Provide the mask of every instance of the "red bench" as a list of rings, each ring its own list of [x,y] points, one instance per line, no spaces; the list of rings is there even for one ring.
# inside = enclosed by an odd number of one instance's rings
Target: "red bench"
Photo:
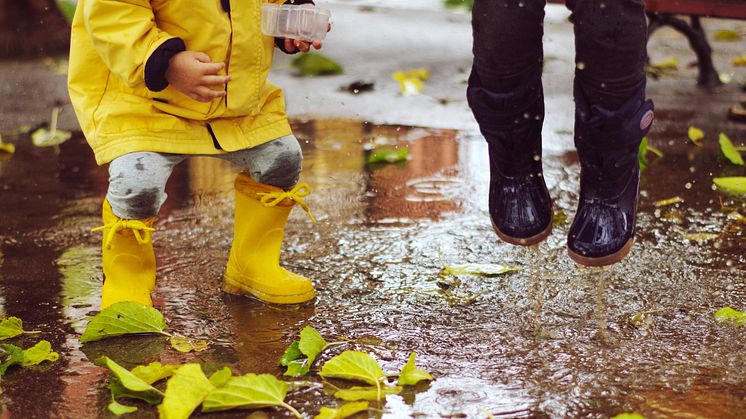
[[[656,30],[663,26],[671,26],[686,36],[692,48],[697,55],[699,70],[698,85],[703,86],[715,86],[721,84],[718,73],[714,66],[711,56],[712,52],[700,21],[700,17],[710,17],[734,19],[746,19],[746,0],[645,0],[649,21],[648,38]],[[691,18],[688,22],[676,15],[687,15]],[[547,0],[551,3],[564,3],[564,0]]]

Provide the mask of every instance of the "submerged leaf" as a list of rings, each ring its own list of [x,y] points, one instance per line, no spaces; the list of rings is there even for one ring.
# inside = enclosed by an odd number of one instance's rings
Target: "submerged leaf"
[[[205,375],[199,364],[185,364],[177,369],[172,377],[168,380],[166,389],[162,404],[158,406],[159,417],[162,419],[186,419],[190,417],[192,413],[215,388]]]
[[[704,138],[704,132],[700,129],[696,127],[692,126],[690,126],[688,130],[688,136],[691,141],[696,145],[700,147],[702,146],[701,140]]]
[[[199,352],[205,350],[207,347],[207,342],[204,340],[198,340],[189,338],[179,335],[173,335],[169,340],[172,347],[179,352],[186,353],[194,351]]]
[[[0,340],[2,340],[14,337],[20,335],[24,332],[22,326],[22,319],[15,317],[10,317],[6,319],[3,319],[0,323]]]
[[[395,163],[405,161],[409,159],[408,149],[404,148],[400,148],[396,150],[384,150],[375,152],[370,155],[367,160],[367,164],[386,163]]]
[[[113,304],[104,309],[89,322],[84,333],[81,337],[80,341],[84,343],[122,335],[152,333],[165,334],[166,324],[162,314],[157,310],[151,307],[135,302],[126,301]]]
[[[492,276],[501,275],[509,272],[520,271],[522,268],[510,268],[498,264],[476,263],[468,263],[464,264],[458,264],[445,267],[441,271],[441,275],[475,275]]]
[[[319,414],[314,417],[314,419],[343,419],[366,410],[370,407],[368,402],[356,402],[346,404],[336,409],[325,407],[321,407]]]
[[[363,400],[376,401],[380,400],[388,395],[396,394],[400,394],[403,388],[399,386],[392,387],[384,386],[382,388],[374,387],[360,387],[356,386],[348,389],[340,389],[334,393],[334,397],[340,399],[347,401],[354,401]]]
[[[136,376],[148,384],[152,384],[165,378],[172,376],[174,372],[180,366],[176,365],[163,365],[159,362],[156,361],[151,363],[146,366],[137,366],[130,371]]]
[[[726,42],[735,42],[741,40],[741,36],[739,32],[732,30],[721,29],[716,31],[713,38],[717,41]]]
[[[714,183],[719,189],[729,193],[738,194],[742,195],[746,193],[746,177],[723,177],[719,178],[714,178],[713,181]]]
[[[42,340],[32,347],[23,351],[23,359],[21,363],[22,366],[27,366],[36,365],[44,361],[49,361],[53,362],[59,359],[59,353],[51,351],[51,343],[45,340]]]
[[[127,414],[137,412],[138,408],[134,406],[128,406],[120,404],[116,400],[112,400],[112,401],[108,406],[109,411],[116,416],[121,416]]]
[[[302,417],[294,408],[284,402],[287,391],[287,384],[268,374],[248,374],[238,377],[232,377],[224,386],[213,391],[204,399],[202,412],[210,412],[241,408],[253,409],[277,406],[287,408],[297,417]]]
[[[109,369],[113,374],[110,378],[110,382],[109,387],[114,398],[121,397],[126,397],[140,399],[152,404],[159,404],[163,398],[163,393],[112,360],[105,356],[96,360],[96,363]]]
[[[225,367],[213,373],[209,378],[210,383],[216,388],[219,388],[223,386],[229,381],[232,376],[232,372],[229,367]]]
[[[432,381],[433,378],[427,371],[417,368],[415,364],[416,353],[412,352],[407,363],[405,364],[400,373],[397,384],[402,385],[414,385],[421,381],[425,380]]]
[[[293,60],[291,64],[298,72],[301,76],[316,76],[341,74],[345,72],[341,65],[327,57],[319,53],[308,53],[297,57]]]
[[[715,312],[714,316],[718,322],[729,323],[738,326],[746,326],[746,313],[738,311],[730,307],[725,307]]]
[[[726,134],[720,133],[719,139],[719,143],[723,154],[731,163],[742,166],[744,165],[744,161],[738,150],[736,148]]]
[[[655,207],[661,207],[668,206],[679,203],[684,202],[684,201],[681,197],[677,196],[675,197],[674,197],[657,201],[654,204]]]

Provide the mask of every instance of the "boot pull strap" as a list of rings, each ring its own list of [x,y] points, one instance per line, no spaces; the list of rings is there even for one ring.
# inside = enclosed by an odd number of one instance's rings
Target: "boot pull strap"
[[[135,238],[140,245],[144,245],[151,242],[151,237],[150,233],[156,229],[148,226],[142,221],[138,220],[118,219],[118,220],[100,227],[95,228],[90,231],[94,232],[109,229],[108,233],[105,233],[103,244],[106,249],[110,249],[115,234],[120,231],[127,230],[131,230]]]
[[[259,193],[256,195],[260,196],[260,203],[266,207],[273,207],[279,204],[286,199],[289,199],[299,204],[308,215],[313,223],[317,223],[317,221],[311,212],[308,206],[303,199],[304,197],[308,196],[311,192],[310,186],[306,183],[300,183],[289,191],[264,193]]]

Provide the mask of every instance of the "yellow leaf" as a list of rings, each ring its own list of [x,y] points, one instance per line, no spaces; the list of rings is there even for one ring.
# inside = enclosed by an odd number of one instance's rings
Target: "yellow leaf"
[[[679,66],[679,61],[677,57],[673,56],[665,59],[656,63],[652,64],[652,67],[659,70],[678,70]]]
[[[717,41],[729,42],[733,42],[741,40],[741,34],[733,30],[717,30],[714,35],[714,39]]]
[[[654,202],[655,207],[662,207],[671,205],[685,201],[677,195],[676,197],[674,197]]]
[[[424,82],[429,79],[430,75],[429,71],[425,68],[421,68],[419,69],[413,69],[405,71],[401,71],[395,72],[392,76],[393,79],[399,81],[402,95],[406,96],[420,93],[424,86]]]
[[[733,58],[732,63],[735,66],[746,66],[746,55],[743,55]]]
[[[696,145],[701,147],[702,146],[701,141],[704,137],[704,132],[700,129],[696,127],[692,126],[690,126],[688,130],[688,136],[691,141]]]
[[[720,234],[710,233],[691,233],[684,236],[686,240],[698,242],[705,242],[709,241],[714,240],[720,237]]]

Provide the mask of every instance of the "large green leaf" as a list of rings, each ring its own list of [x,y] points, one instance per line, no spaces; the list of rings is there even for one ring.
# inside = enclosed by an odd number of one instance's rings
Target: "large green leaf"
[[[168,381],[163,403],[158,406],[159,417],[162,419],[188,419],[192,413],[215,388],[205,375],[199,364],[184,364],[176,370],[173,375]]]
[[[446,275],[450,274],[453,275],[475,275],[492,276],[501,275],[505,273],[522,270],[519,268],[512,268],[497,264],[479,263],[466,263],[464,264],[459,264],[448,266],[442,269],[441,274]]]
[[[738,150],[736,148],[726,134],[720,132],[719,141],[720,146],[723,154],[732,164],[737,165],[744,166],[744,161]]]
[[[397,384],[402,385],[414,385],[421,381],[426,380],[432,381],[433,378],[427,371],[417,368],[415,364],[416,353],[412,352],[407,363],[405,364],[400,373]]]
[[[284,402],[287,391],[287,384],[268,374],[245,374],[247,375],[232,378],[221,388],[216,389],[205,398],[202,409],[203,412],[210,412],[241,408],[255,409],[269,407],[283,407],[289,410],[298,418],[303,417],[294,408]]]
[[[14,337],[20,335],[24,332],[22,326],[22,320],[16,317],[8,317],[10,318],[4,319],[0,323],[0,340],[2,340]]]
[[[335,392],[333,397],[348,401],[366,400],[373,401],[378,401],[388,395],[395,394],[400,394],[403,388],[399,386],[392,387],[384,386],[382,388],[374,387],[363,387],[355,386],[348,389],[342,389]]]
[[[112,401],[108,406],[108,410],[113,414],[118,417],[123,415],[136,412],[138,408],[134,406],[128,406],[120,404],[116,400],[112,400]]]
[[[319,414],[314,417],[314,419],[343,419],[366,410],[370,407],[368,402],[356,402],[346,404],[336,409],[325,407],[321,407]]]
[[[152,384],[165,378],[172,376],[173,374],[179,366],[177,365],[163,365],[159,362],[156,361],[151,363],[146,366],[137,366],[131,370],[132,374],[149,384]]]
[[[308,53],[299,56],[293,60],[291,64],[298,72],[301,76],[309,76],[332,75],[344,73],[343,67],[329,58],[319,53]]]
[[[156,333],[165,335],[166,324],[162,314],[157,310],[151,307],[135,302],[126,301],[113,304],[103,310],[90,321],[81,337],[80,341],[84,343],[123,335],[136,334]]]
[[[114,398],[120,397],[124,397],[140,399],[152,404],[159,404],[163,398],[163,393],[112,360],[105,356],[96,360],[96,363],[109,369],[112,373],[110,380],[109,387]]]
[[[59,353],[51,351],[51,343],[45,340],[42,340],[32,347],[23,351],[23,359],[21,362],[21,366],[27,366],[36,365],[44,361],[49,361],[53,362],[59,359]]]
[[[23,350],[19,347],[15,345],[9,344],[0,344],[0,377],[2,377],[10,366],[22,363],[23,361]]]
[[[725,323],[729,323],[738,326],[746,326],[746,313],[738,311],[730,307],[726,307],[717,311],[714,315],[717,321]]]
[[[713,181],[716,186],[720,189],[728,193],[743,195],[746,194],[746,177],[722,177],[720,178],[714,178]]]
[[[384,377],[383,371],[377,361],[368,354],[356,351],[346,351],[334,357],[325,363],[321,370],[320,375],[325,378],[337,378],[349,380],[361,381],[376,386],[378,390],[377,395],[378,400],[381,396],[381,381]]]

